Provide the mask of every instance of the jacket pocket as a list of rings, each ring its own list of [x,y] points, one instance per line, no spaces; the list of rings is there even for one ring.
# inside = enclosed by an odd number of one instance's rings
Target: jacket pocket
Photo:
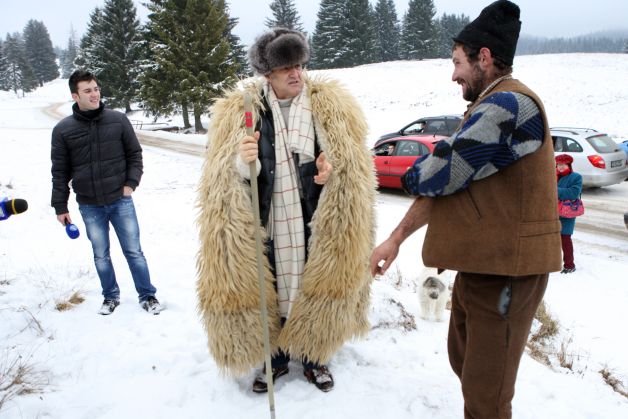
[[[457,193],[460,194],[459,199],[457,199],[459,213],[462,219],[472,222],[474,222],[482,219],[482,216],[468,188],[464,190]]]
[[[528,222],[521,223],[520,228],[520,237],[530,237],[548,234],[556,233],[560,231],[561,227],[559,220],[552,220],[550,221]]]

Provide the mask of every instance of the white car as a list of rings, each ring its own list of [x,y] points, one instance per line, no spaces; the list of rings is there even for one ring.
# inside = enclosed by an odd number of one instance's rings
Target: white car
[[[553,142],[555,155],[567,154],[573,157],[572,169],[583,177],[583,187],[601,187],[620,183],[628,179],[628,163],[626,154],[619,147],[608,135],[589,128],[575,128],[558,127],[550,129]]]

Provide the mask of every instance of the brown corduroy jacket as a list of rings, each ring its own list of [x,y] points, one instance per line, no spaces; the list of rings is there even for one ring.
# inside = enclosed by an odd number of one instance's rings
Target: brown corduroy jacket
[[[511,79],[500,82],[488,95],[504,91],[521,93],[533,99],[541,111],[545,129],[545,136],[542,146],[535,152],[526,156],[496,173],[481,180],[473,182],[465,189],[454,194],[435,198],[423,247],[423,262],[427,266],[464,272],[513,276],[520,276],[546,273],[561,270],[560,224],[557,213],[557,190],[552,142],[544,107],[538,96],[518,80]],[[462,122],[463,125],[481,100],[470,106]]]

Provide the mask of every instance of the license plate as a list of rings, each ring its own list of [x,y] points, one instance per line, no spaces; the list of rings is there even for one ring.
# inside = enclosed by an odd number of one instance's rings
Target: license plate
[[[622,164],[622,160],[617,160],[615,161],[611,161],[611,168],[618,167],[620,167]]]

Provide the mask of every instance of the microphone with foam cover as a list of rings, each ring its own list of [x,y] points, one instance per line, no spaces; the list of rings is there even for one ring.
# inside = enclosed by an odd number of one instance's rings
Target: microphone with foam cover
[[[25,212],[28,208],[28,204],[26,200],[22,199],[11,199],[3,198],[0,202],[0,221],[8,219],[12,215],[19,214]]]
[[[66,233],[70,239],[75,239],[79,237],[80,236],[80,232],[77,226],[74,224],[66,221],[65,226]]]

